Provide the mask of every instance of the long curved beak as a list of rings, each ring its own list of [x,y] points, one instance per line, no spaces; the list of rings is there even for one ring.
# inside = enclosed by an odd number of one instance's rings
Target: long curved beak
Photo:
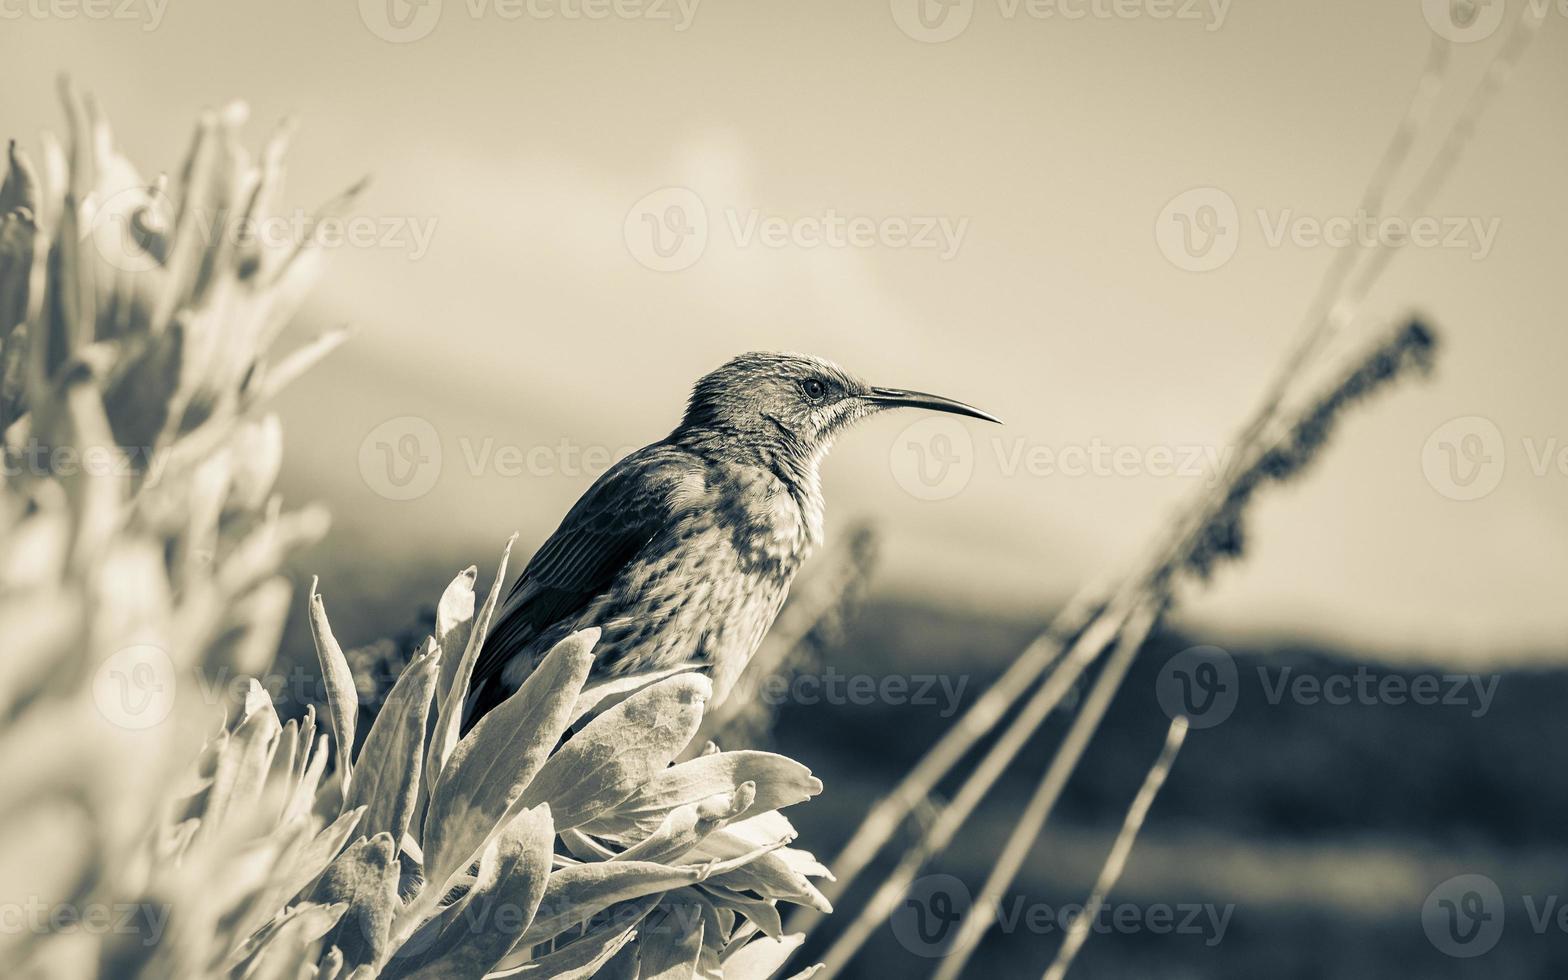
[[[866,399],[873,404],[890,408],[902,407],[919,408],[966,416],[1000,424],[1001,420],[979,409],[964,403],[938,395],[901,389],[873,387]]]

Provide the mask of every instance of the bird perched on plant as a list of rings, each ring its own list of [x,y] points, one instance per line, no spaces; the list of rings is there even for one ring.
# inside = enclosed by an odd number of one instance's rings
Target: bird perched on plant
[[[796,353],[748,353],[735,358],[696,382],[681,424],[667,437],[627,456],[596,480],[533,557],[500,607],[473,670],[465,728],[516,690],[547,652],[567,634],[595,625],[601,630],[593,673],[600,677],[636,674],[695,662],[709,671],[716,704],[735,682],[775,619],[795,573],[822,537],[823,506],[819,467],[836,435],[851,423],[882,410],[911,406],[999,422],[971,405],[920,392],[869,386],[826,360]]]

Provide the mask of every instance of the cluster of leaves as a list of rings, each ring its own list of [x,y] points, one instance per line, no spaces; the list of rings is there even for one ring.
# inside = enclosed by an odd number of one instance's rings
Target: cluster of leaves
[[[0,421],[3,425],[4,491],[0,498],[0,628],[8,639],[0,670],[0,899],[13,915],[0,935],[0,959],[18,974],[75,977],[133,975],[119,965],[175,947],[151,940],[199,930],[206,911],[224,905],[203,894],[226,881],[215,863],[174,868],[153,829],[175,808],[205,737],[246,699],[238,677],[265,671],[274,657],[291,590],[278,568],[288,550],[325,532],[325,518],[314,510],[285,514],[271,491],[281,458],[281,429],[260,408],[280,385],[331,346],[331,338],[274,360],[267,352],[309,281],[316,250],[310,240],[275,249],[241,237],[210,238],[199,225],[204,214],[261,215],[276,204],[281,139],[258,166],[238,145],[239,109],[205,117],[175,187],[147,183],[115,149],[106,121],[67,92],[70,138],[64,146],[46,138],[38,165],[12,145],[0,194]],[[209,854],[222,846],[205,833],[187,842]]]
[[[809,878],[827,874],[810,854],[788,847],[796,833],[778,810],[819,793],[821,784],[800,764],[769,752],[703,750],[677,763],[697,733],[712,686],[706,677],[686,669],[589,683],[597,630],[574,633],[553,650],[517,692],[458,738],[471,669],[482,645],[506,566],[504,557],[495,587],[475,614],[475,568],[457,575],[437,606],[436,630],[401,674],[352,760],[342,748],[355,743],[357,697],[349,665],[332,633],[320,597],[312,596],[312,617],[338,756],[335,774],[308,787],[316,798],[314,834],[325,844],[301,853],[336,855],[329,864],[304,869],[318,877],[315,889],[298,888],[292,912],[331,920],[330,931],[290,939],[302,949],[315,940],[341,957],[344,971],[368,966],[389,977],[474,977],[507,970],[530,976],[688,976],[765,977],[780,968],[797,943],[784,935],[776,902],[829,907]],[[298,744],[300,733],[286,730],[283,746]],[[274,865],[292,888],[298,877]]]
[[[778,901],[828,908],[810,878],[827,873],[809,854],[787,847],[795,833],[779,810],[821,790],[806,768],[777,755],[691,747],[711,691],[706,677],[683,670],[609,684],[589,682],[594,633],[568,637],[518,692],[460,738],[460,712],[497,593],[476,604],[474,568],[459,575],[439,601],[434,632],[402,672],[355,752],[358,692],[317,594],[309,605],[328,694],[323,724],[313,709],[284,724],[260,682],[273,660],[291,592],[281,561],[327,528],[319,511],[285,512],[272,490],[282,455],[281,426],[263,410],[273,392],[337,343],[334,335],[277,359],[269,351],[313,276],[313,234],[283,247],[242,231],[277,209],[284,138],[254,161],[239,144],[242,108],[207,115],[174,182],[146,181],[118,152],[97,110],[66,93],[71,137],[64,147],[46,140],[38,167],[12,145],[0,197],[0,413],[6,462],[0,508],[0,767],[8,776],[0,791],[0,959],[19,975],[47,977],[400,977],[771,976],[797,945],[781,931]]]

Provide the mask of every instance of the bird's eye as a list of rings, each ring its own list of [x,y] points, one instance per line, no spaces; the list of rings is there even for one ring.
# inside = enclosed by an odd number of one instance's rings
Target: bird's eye
[[[814,378],[808,378],[802,382],[801,386],[803,391],[808,398],[813,401],[819,400],[826,394],[826,388],[823,382]]]

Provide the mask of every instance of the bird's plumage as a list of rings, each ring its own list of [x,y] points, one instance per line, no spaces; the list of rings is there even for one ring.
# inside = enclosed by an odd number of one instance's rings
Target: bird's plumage
[[[691,663],[705,667],[714,681],[714,701],[722,700],[772,624],[797,570],[821,538],[823,511],[818,466],[838,430],[896,398],[907,400],[916,394],[871,388],[828,362],[804,355],[754,353],[736,358],[697,382],[682,422],[670,436],[627,456],[599,478],[576,503],[527,565],[500,607],[473,670],[467,726],[517,689],[548,649],[577,629],[600,627],[594,672],[599,676],[644,672]],[[919,396],[924,406],[977,412],[932,396]]]

